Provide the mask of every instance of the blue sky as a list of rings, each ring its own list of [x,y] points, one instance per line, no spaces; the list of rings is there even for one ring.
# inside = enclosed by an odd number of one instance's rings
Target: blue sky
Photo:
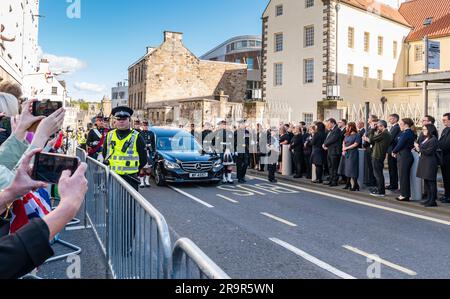
[[[184,32],[184,44],[195,54],[199,56],[233,36],[251,34],[261,34],[261,15],[269,0],[97,0],[40,0],[40,13],[43,17],[40,23],[39,43],[44,54],[52,60],[55,71],[70,70],[70,74],[62,76],[68,83],[69,96],[91,100],[100,100],[103,95],[110,95],[110,88],[120,81],[127,78],[127,67],[143,55],[147,46],[157,46],[161,44],[164,30]],[[66,1],[80,2],[81,19],[67,17],[67,9],[71,4]]]

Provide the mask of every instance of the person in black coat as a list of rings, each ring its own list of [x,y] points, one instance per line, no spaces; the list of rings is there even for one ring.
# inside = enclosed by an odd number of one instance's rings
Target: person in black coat
[[[414,133],[411,128],[414,126],[413,120],[409,118],[401,119],[400,126],[403,132],[400,136],[396,147],[393,149],[392,156],[398,159],[398,166],[400,183],[400,187],[401,195],[396,199],[399,201],[410,201],[411,193],[410,176],[411,172],[411,168],[413,164],[414,160],[412,153],[412,148],[413,150],[416,138]]]
[[[327,125],[329,132],[327,136],[323,145],[323,149],[327,151],[327,155],[330,172],[330,181],[325,184],[334,187],[338,186],[338,171],[340,160],[342,153],[342,139],[343,137],[342,132],[339,128],[335,119],[332,118],[327,121]]]
[[[439,154],[441,157],[441,167],[444,184],[445,191],[445,195],[441,198],[441,202],[446,203],[450,203],[450,113],[448,113],[443,116],[443,124],[445,128],[439,140]]]
[[[312,140],[312,136],[309,130],[303,134],[303,139],[304,145],[303,150],[304,164],[303,162],[304,167],[304,171],[306,171],[306,178],[311,180],[312,176],[312,165],[311,160],[312,150],[312,146],[311,142]]]
[[[391,126],[390,130],[391,138],[391,143],[388,149],[388,165],[390,181],[390,185],[385,188],[392,191],[398,190],[398,173],[397,160],[392,154],[393,149],[396,147],[401,131],[400,127],[398,123],[400,119],[399,115],[395,114],[389,115],[389,121]]]
[[[291,141],[290,146],[290,150],[292,151],[293,155],[293,160],[295,167],[296,173],[294,177],[295,178],[302,178],[303,170],[302,164],[303,162],[303,152],[304,148],[303,135],[301,132],[301,130],[300,126],[295,126],[293,131],[294,135]]]
[[[372,159],[372,145],[368,142],[364,142],[362,147],[366,149],[365,154],[365,166],[366,164],[364,179],[366,186],[371,187],[375,187],[377,186],[373,168]],[[377,124],[379,120],[378,116],[374,115],[371,115],[368,121],[368,127],[364,137],[368,138],[371,134],[375,134],[376,130],[375,128],[374,130],[375,125]]]
[[[323,183],[323,176],[324,164],[326,160],[326,152],[323,148],[323,143],[325,142],[326,136],[325,130],[325,126],[322,122],[318,122],[315,126],[311,127],[310,132],[312,136],[311,144],[312,148],[311,159],[311,163],[315,166],[316,170],[316,180],[312,183]]]
[[[424,180],[425,192],[427,195],[427,199],[422,203],[427,207],[433,207],[437,206],[436,202],[437,198],[437,175],[439,163],[438,161],[437,152],[439,145],[439,141],[432,132],[434,126],[432,124],[428,124],[423,127],[422,131],[423,139],[420,143],[416,143],[415,146],[416,150],[420,153],[419,163],[416,176]]]
[[[241,120],[239,123],[239,127],[234,133],[234,150],[235,156],[236,168],[238,183],[242,184],[246,182],[245,178],[248,167],[250,164],[250,133],[247,129],[247,124],[245,120]]]

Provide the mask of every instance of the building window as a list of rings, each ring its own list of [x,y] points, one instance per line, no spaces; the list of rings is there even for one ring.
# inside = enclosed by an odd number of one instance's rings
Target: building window
[[[304,27],[304,47],[309,47],[314,46],[314,26],[308,26]]]
[[[364,35],[364,50],[365,52],[369,52],[370,50],[370,34],[369,32],[365,32]]]
[[[347,79],[347,81],[348,85],[352,85],[353,84],[354,70],[354,65],[352,64],[348,64]]]
[[[241,62],[240,58],[236,58],[235,61],[235,63],[241,63]]]
[[[369,69],[368,67],[364,67],[363,72],[363,87],[368,87],[369,75]]]
[[[282,16],[283,14],[283,5],[280,5],[276,6],[276,16]]]
[[[281,86],[283,82],[283,64],[279,63],[276,63],[274,66],[275,77],[274,84],[276,86]]]
[[[423,60],[424,52],[423,45],[421,44],[419,45],[415,45],[415,59],[416,63],[417,61],[421,61]]]
[[[378,39],[378,55],[383,55],[383,50],[384,38],[381,36],[379,36]]]
[[[58,93],[58,87],[52,87],[52,95],[57,95]]]
[[[353,27],[349,27],[348,30],[348,47],[353,49],[354,47],[354,29]]]
[[[308,84],[314,82],[314,60],[312,59],[305,59],[304,62],[304,83]]]
[[[275,34],[275,52],[279,52],[283,51],[283,33],[279,33]]]
[[[377,73],[377,87],[378,89],[382,89],[383,85],[383,72],[382,70],[378,70]]]
[[[305,7],[308,8],[313,7],[314,5],[314,0],[305,0]]]
[[[254,68],[254,59],[252,58],[247,58],[247,66],[248,70],[253,70]]]
[[[398,54],[398,45],[397,41],[394,41],[393,44],[393,58],[396,59]]]
[[[314,115],[311,113],[305,113],[303,114],[303,118],[304,122],[308,125],[311,125],[314,121]]]

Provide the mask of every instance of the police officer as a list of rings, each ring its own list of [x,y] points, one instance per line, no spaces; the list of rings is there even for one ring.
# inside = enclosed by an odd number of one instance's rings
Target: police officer
[[[152,142],[152,135],[150,131],[149,130],[149,122],[147,121],[143,121],[142,126],[142,130],[140,133],[140,137],[141,135],[144,140],[146,145],[146,151],[150,162],[150,149]],[[150,174],[149,169],[150,171],[150,165],[146,166],[148,167],[144,167],[143,172],[140,176],[140,187],[142,188],[146,187],[150,187]]]
[[[77,133],[77,137],[76,135],[78,146],[84,150],[87,150],[86,145],[86,134],[83,128],[79,128],[78,132]]]
[[[111,170],[119,175],[135,189],[139,190],[139,182],[138,175],[144,167],[148,165],[148,160],[145,141],[136,130],[131,129],[131,117],[134,112],[129,107],[121,106],[113,109],[112,114],[116,119],[115,123],[116,129],[108,133],[105,143],[106,145],[103,149],[103,154],[105,158],[105,164],[109,166]]]
[[[89,157],[97,160],[102,161],[104,157],[102,154],[104,142],[109,131],[105,127],[104,116],[100,113],[96,118],[96,124],[95,122],[96,127],[91,130],[88,135],[86,145],[87,143],[87,148]]]
[[[245,120],[238,121],[239,127],[234,133],[234,149],[236,160],[237,176],[239,184],[246,183],[245,177],[250,161],[250,133],[247,129],[247,124]]]

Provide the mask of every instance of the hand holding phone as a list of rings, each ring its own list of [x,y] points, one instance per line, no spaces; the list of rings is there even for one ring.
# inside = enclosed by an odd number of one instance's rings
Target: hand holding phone
[[[54,113],[55,112],[63,106],[62,102],[53,102],[49,100],[45,100],[43,101],[39,101],[33,102],[33,107],[32,112],[34,116],[43,116],[47,117]]]
[[[79,159],[76,157],[67,156],[63,155],[46,153],[38,153],[35,157],[35,161],[32,174],[32,178],[35,180],[54,184],[58,183],[64,170],[69,170],[73,174],[77,169],[79,165]]]

